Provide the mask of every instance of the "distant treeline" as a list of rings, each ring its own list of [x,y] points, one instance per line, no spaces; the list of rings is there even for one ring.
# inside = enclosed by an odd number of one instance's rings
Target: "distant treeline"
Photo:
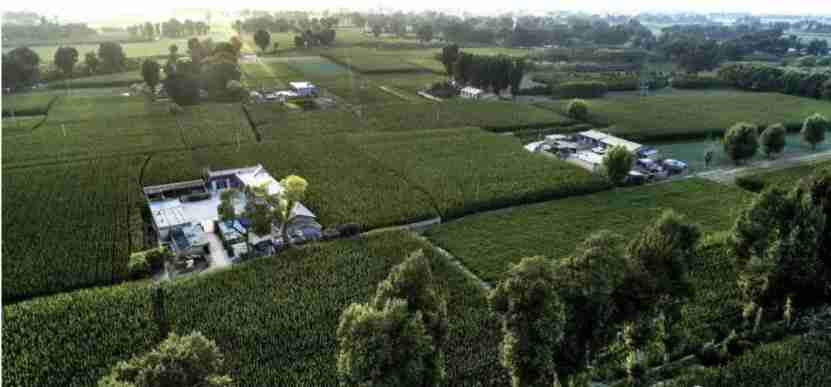
[[[131,26],[126,28],[131,37],[140,37],[151,41],[157,37],[176,38],[180,38],[190,36],[199,36],[206,35],[210,32],[210,27],[206,22],[200,21],[195,21],[188,19],[182,22],[172,17],[170,20],[159,23],[154,23],[148,22]]]
[[[766,65],[739,63],[726,65],[719,70],[719,77],[735,87],[745,90],[768,92],[776,92],[818,99],[831,100],[831,71],[817,72],[793,70]]]
[[[33,13],[21,12],[22,13],[7,12],[3,13],[2,38],[3,44],[14,44],[21,41],[29,42],[41,40],[76,40],[91,37],[97,35],[98,31],[89,27],[84,23],[76,23],[60,24],[56,21],[51,21],[44,16]]]

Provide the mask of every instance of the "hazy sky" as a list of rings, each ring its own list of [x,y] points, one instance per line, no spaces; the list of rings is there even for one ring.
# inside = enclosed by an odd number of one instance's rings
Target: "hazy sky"
[[[492,13],[503,10],[524,10],[533,11],[562,9],[592,12],[682,11],[698,11],[702,12],[719,11],[735,12],[744,11],[758,13],[821,14],[831,15],[831,0],[671,0],[610,0],[606,1],[566,0],[545,1],[537,0],[513,0],[502,3],[478,0],[422,0],[418,1],[398,0],[306,0],[301,2],[291,2],[292,6],[307,9],[325,9],[348,8],[365,10],[378,8],[411,10],[434,9],[448,9],[466,10],[473,13]],[[171,14],[171,8],[205,7],[219,9],[236,10],[244,8],[274,9],[282,5],[272,0],[168,0],[164,1],[148,0],[138,2],[77,0],[69,2],[62,0],[8,0],[0,7],[4,10],[27,10],[59,16],[64,19],[95,21],[114,16],[135,16],[140,15],[150,18],[168,18]]]

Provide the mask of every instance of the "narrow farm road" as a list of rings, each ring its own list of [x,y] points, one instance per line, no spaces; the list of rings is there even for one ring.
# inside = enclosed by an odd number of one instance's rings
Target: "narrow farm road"
[[[716,182],[724,184],[732,184],[738,176],[753,171],[772,171],[785,169],[812,162],[831,160],[831,151],[826,151],[808,155],[770,160],[761,161],[750,165],[731,168],[723,168],[699,173],[694,175],[700,177]]]
[[[204,234],[209,243],[210,257],[210,270],[216,269],[229,266],[232,264],[218,236],[212,232],[206,232]]]
[[[461,261],[446,250],[433,243],[427,238],[421,235],[417,235],[417,238],[428,244],[435,250],[452,264],[461,270],[461,272],[476,282],[483,291],[488,292],[493,288],[492,284],[485,281],[467,268]]]

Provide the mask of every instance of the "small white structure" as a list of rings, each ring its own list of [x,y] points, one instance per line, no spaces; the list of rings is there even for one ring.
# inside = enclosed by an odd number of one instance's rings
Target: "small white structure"
[[[292,90],[300,96],[305,97],[311,96],[317,93],[317,87],[311,83],[303,81],[304,82],[290,82],[289,84]]]
[[[460,94],[462,98],[478,100],[482,97],[484,93],[483,90],[476,88],[468,86],[461,89]]]

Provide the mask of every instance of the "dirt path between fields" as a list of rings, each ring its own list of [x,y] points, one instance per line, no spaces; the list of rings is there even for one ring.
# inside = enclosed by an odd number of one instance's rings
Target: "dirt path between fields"
[[[733,184],[736,178],[749,172],[766,172],[780,170],[798,166],[809,163],[831,160],[831,150],[828,151],[800,156],[763,161],[754,163],[749,165],[730,168],[723,168],[699,173],[692,175],[723,184]]]

